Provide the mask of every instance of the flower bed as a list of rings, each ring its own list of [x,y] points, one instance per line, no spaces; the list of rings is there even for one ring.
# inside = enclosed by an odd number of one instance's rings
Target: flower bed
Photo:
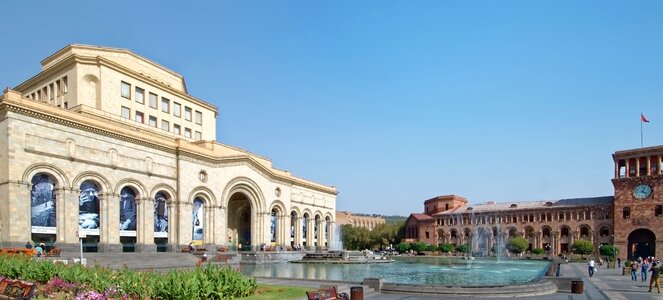
[[[99,266],[85,267],[78,265],[69,265],[55,264],[46,260],[34,260],[29,257],[0,255],[0,276],[39,283],[35,298],[78,299],[229,299],[248,296],[253,294],[257,286],[255,279],[249,278],[232,269],[209,264],[203,267],[198,267],[192,270],[173,270],[165,273],[153,272],[139,272],[127,269],[113,270]]]

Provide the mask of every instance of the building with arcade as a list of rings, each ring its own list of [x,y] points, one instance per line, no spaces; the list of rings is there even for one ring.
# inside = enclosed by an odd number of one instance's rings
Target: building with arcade
[[[324,247],[330,242],[336,207],[336,188],[297,177],[288,172],[273,168],[270,159],[216,141],[218,107],[188,94],[183,76],[128,50],[84,45],[69,45],[43,60],[41,72],[15,87],[4,90],[0,101],[0,238],[4,246],[22,246],[27,241],[42,242],[65,249],[78,249],[79,236],[84,237],[85,250],[104,252],[137,251],[142,252],[173,251],[192,242],[199,245],[253,249],[262,245],[299,245],[309,248]]]
[[[661,160],[663,156],[663,145],[615,152],[613,156],[614,168],[613,180],[614,196],[536,201],[469,204],[467,199],[456,195],[439,196],[424,201],[424,213],[411,213],[406,222],[406,241],[422,241],[432,244],[472,244],[473,249],[481,249],[489,256],[494,244],[514,237],[522,237],[528,240],[530,249],[540,248],[556,254],[570,252],[573,244],[578,240],[589,240],[597,251],[601,245],[615,245],[619,250],[620,256],[630,258],[663,255],[663,178]]]

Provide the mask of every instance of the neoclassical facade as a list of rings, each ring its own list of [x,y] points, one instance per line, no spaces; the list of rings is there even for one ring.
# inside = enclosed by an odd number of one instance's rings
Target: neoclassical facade
[[[272,167],[270,159],[215,141],[219,108],[188,94],[183,76],[127,50],[83,45],[69,45],[42,61],[43,71],[13,88],[5,90],[0,101],[0,238],[4,245],[21,246],[27,241],[42,242],[66,249],[75,249],[82,237],[86,251],[116,252],[123,251],[173,251],[191,242],[201,245],[253,249],[262,245],[301,245],[309,248],[324,247],[330,242],[336,207],[336,188],[309,181]]]
[[[663,176],[661,172],[661,160],[663,156],[663,146],[617,151],[613,156],[615,170],[612,182],[615,188],[615,196],[538,201],[503,203],[489,202],[481,204],[469,205],[467,199],[456,195],[438,196],[424,202],[424,213],[412,213],[406,221],[406,241],[422,241],[432,244],[471,244],[474,249],[482,249],[487,252],[498,242],[506,241],[512,237],[524,237],[529,241],[530,249],[539,248],[555,253],[570,252],[572,244],[579,240],[589,240],[597,250],[602,245],[612,244],[619,248],[620,256],[630,258],[663,255]]]

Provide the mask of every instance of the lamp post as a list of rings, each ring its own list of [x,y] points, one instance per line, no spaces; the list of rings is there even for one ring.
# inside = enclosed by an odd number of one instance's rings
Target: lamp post
[[[616,253],[615,242],[615,238],[614,234],[612,235],[611,236],[611,242],[613,253],[613,268],[616,269],[617,262],[616,261]]]

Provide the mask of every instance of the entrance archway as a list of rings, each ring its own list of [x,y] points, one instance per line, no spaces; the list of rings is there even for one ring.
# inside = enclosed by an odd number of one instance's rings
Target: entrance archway
[[[637,229],[630,233],[628,237],[628,245],[627,249],[628,253],[628,258],[633,258],[637,259],[639,257],[645,258],[651,256],[656,256],[655,250],[656,246],[655,243],[656,239],[655,234],[651,231],[647,229]]]
[[[231,196],[228,202],[228,230],[231,235],[232,240],[236,241],[238,248],[241,244],[241,249],[251,250],[251,242],[252,234],[251,230],[252,218],[252,208],[250,199],[245,194],[237,192]]]

